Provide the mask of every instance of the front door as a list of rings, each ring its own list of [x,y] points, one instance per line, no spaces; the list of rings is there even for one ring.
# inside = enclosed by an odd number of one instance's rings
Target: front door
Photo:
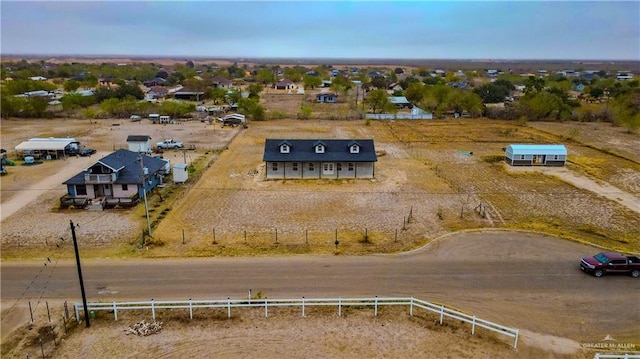
[[[104,185],[104,196],[107,197],[111,197],[112,195],[112,189],[110,184],[106,185]]]
[[[334,163],[323,163],[322,167],[322,171],[323,175],[333,175],[334,173]]]

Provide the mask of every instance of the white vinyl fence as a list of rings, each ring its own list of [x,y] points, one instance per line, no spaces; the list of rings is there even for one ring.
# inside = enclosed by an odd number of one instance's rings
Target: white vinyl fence
[[[301,307],[301,316],[305,316],[305,307],[316,306],[337,306],[338,316],[342,316],[342,308],[346,306],[373,307],[376,317],[380,306],[408,306],[412,316],[415,308],[423,309],[440,315],[440,324],[442,324],[445,317],[459,320],[471,324],[474,335],[477,326],[499,334],[514,338],[513,348],[517,347],[519,329],[504,326],[488,321],[436,304],[411,297],[393,298],[395,297],[380,298],[376,296],[372,298],[312,298],[278,299],[253,299],[199,300],[173,301],[150,301],[128,302],[97,302],[87,303],[88,312],[97,311],[106,311],[113,312],[115,320],[118,320],[118,312],[126,310],[151,310],[153,321],[156,317],[156,310],[165,309],[188,309],[190,318],[193,319],[193,310],[201,308],[227,308],[227,317],[231,318],[231,308],[256,307],[264,307],[264,313],[267,318],[269,307]],[[83,308],[83,303],[74,303],[76,319],[80,321],[79,313]]]

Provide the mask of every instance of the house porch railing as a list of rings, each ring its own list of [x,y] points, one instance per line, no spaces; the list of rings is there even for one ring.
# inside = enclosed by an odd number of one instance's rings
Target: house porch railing
[[[88,199],[85,197],[73,197],[68,194],[64,195],[60,197],[60,202],[61,208],[67,208],[71,206],[73,206],[77,208],[85,208],[88,204]]]
[[[85,183],[90,184],[113,183],[115,180],[115,173],[113,174],[85,174]]]

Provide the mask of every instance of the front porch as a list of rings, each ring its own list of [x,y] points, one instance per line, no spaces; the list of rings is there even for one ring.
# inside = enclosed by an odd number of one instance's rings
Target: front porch
[[[107,196],[90,199],[86,197],[73,197],[68,194],[66,194],[60,198],[60,208],[63,209],[69,208],[73,206],[73,208],[79,208],[91,210],[101,210],[113,208],[130,208],[136,206],[139,202],[140,196],[136,193],[128,197],[112,197],[114,196],[106,197]]]

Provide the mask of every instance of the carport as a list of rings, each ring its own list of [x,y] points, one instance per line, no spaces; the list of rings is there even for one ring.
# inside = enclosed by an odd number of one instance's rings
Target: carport
[[[34,159],[58,159],[67,156],[68,151],[77,151],[78,149],[79,142],[72,138],[33,138],[19,144],[15,148],[17,156],[21,158],[29,156],[34,157]]]

